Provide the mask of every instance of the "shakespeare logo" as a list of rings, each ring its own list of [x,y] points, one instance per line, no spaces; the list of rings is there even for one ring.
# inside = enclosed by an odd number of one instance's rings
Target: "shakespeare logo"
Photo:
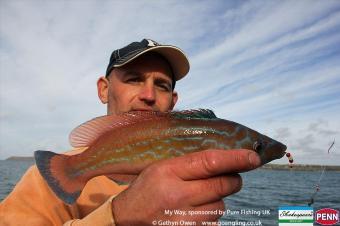
[[[283,207],[279,207],[278,215],[279,221],[279,226],[291,226],[295,225],[300,226],[313,226],[314,219],[313,216],[313,208],[308,206],[281,206]]]
[[[333,225],[339,222],[339,211],[337,210],[332,209],[328,208],[323,208],[325,209],[321,209],[317,211],[316,210],[315,217],[315,222],[322,225]]]

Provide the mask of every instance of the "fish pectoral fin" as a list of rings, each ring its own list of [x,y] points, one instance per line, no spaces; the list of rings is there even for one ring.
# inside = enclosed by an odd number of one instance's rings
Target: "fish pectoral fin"
[[[109,174],[111,175],[106,175],[107,177],[115,182],[120,185],[127,185],[131,183],[132,181],[136,179],[138,175],[128,174]]]

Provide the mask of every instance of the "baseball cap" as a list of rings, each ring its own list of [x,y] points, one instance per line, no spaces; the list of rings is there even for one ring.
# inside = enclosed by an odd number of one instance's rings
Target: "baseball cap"
[[[114,68],[122,66],[132,61],[138,57],[148,52],[155,52],[159,54],[167,60],[171,67],[175,81],[179,80],[185,76],[189,72],[190,66],[189,62],[184,52],[179,48],[175,46],[171,45],[163,45],[156,42],[150,39],[144,39],[139,42],[134,42],[120,49],[114,50],[111,55],[110,60],[106,72],[106,76],[108,76]]]

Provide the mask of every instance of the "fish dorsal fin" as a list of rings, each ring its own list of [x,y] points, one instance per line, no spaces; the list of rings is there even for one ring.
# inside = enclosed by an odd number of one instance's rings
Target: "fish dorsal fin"
[[[215,119],[217,118],[213,111],[208,109],[199,109],[195,110],[187,110],[181,111],[163,112],[149,111],[133,111],[117,115],[100,116],[84,123],[75,128],[69,135],[69,140],[71,145],[76,148],[89,146],[102,135],[107,132],[111,130],[120,128],[142,121],[150,120],[162,117],[166,117],[171,116],[176,118],[191,119]]]
[[[74,147],[84,147],[89,146],[102,135],[107,132],[111,130],[121,128],[125,126],[133,124],[137,122],[148,120],[165,115],[165,113],[154,112],[150,111],[132,111],[134,112],[123,113],[125,114],[115,115],[101,116],[88,121],[84,123],[73,129],[69,136],[69,140],[70,144]]]
[[[171,112],[171,115],[175,117],[175,118],[179,118],[196,119],[215,119],[217,118],[213,111],[209,109],[191,109],[193,110],[189,110],[177,111]]]

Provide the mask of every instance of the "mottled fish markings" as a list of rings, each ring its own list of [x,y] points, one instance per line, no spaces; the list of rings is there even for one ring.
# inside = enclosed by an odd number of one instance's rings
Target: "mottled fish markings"
[[[41,174],[58,197],[68,204],[72,204],[79,196],[86,183],[92,178],[101,175],[106,175],[114,179],[117,174],[122,182],[122,175],[137,175],[149,164],[157,160],[171,158],[206,149],[249,149],[254,150],[259,154],[263,165],[264,164],[284,156],[286,149],[285,145],[240,124],[219,118],[210,110],[201,109],[197,110],[176,111],[163,113],[159,112],[131,112],[120,115],[102,116],[89,121],[74,129],[70,135],[70,142],[73,147],[89,147],[80,154],[69,156],[46,151],[35,151],[35,158],[37,166]]]

